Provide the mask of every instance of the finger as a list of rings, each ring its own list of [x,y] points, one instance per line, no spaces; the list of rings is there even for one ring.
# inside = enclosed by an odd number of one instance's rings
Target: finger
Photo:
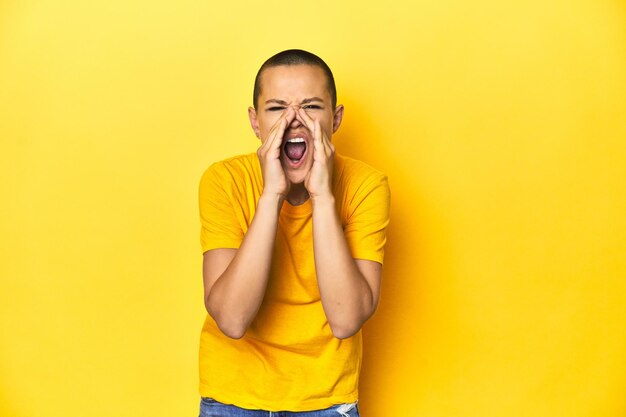
[[[314,122],[312,118],[307,114],[305,110],[300,107],[297,111],[297,119],[306,126],[309,131],[313,133],[314,131]]]
[[[321,127],[321,125],[318,119],[314,119],[314,138],[317,143],[323,148],[325,148],[327,144],[326,137]]]
[[[295,111],[290,107],[283,113],[282,118],[279,124],[277,129],[275,130],[273,140],[269,145],[270,149],[278,149],[281,147],[284,135],[287,128],[295,118]]]
[[[268,133],[265,137],[262,138],[262,143],[260,148],[258,148],[264,152],[266,152],[269,147],[269,146],[273,140],[275,131],[278,127],[279,122],[280,124],[280,118],[270,129]]]
[[[322,139],[321,131],[321,127],[319,122],[320,121],[316,119],[313,123],[314,147],[315,151],[314,155],[316,159],[321,160],[326,154],[325,144]]]
[[[266,139],[269,141],[280,127],[281,123],[282,123],[286,116],[286,112],[285,110],[275,122],[269,131]]]
[[[315,128],[318,133],[320,146],[323,150],[324,156],[328,159],[332,158],[334,151],[334,146],[330,140],[322,129],[319,120],[315,120]]]
[[[267,144],[267,148],[268,152],[275,151],[280,147],[282,143],[282,139],[287,126],[287,122],[285,118],[281,118],[278,122],[276,128],[272,133],[268,139]]]
[[[324,145],[324,147],[328,156],[331,156],[334,152],[334,146],[330,140],[326,135],[326,134],[322,132],[322,142]]]
[[[318,119],[312,120],[314,119],[309,118],[309,119],[312,123],[312,128],[313,126],[312,132],[313,134],[314,144],[316,147],[323,148],[322,135],[322,131],[320,123]]]
[[[285,130],[288,125],[293,119],[293,110],[287,109],[280,117],[275,123],[269,131],[267,139],[264,144],[268,150],[280,147]]]
[[[334,152],[334,146],[330,140],[330,139],[322,129],[319,120],[315,119],[316,124],[316,128],[319,133],[320,139],[327,153],[331,153]]]

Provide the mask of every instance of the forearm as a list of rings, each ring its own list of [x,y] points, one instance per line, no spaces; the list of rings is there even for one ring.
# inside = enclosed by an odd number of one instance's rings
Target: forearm
[[[313,231],[314,251],[316,271],[323,307],[333,333],[340,338],[345,338],[353,335],[360,329],[362,325],[373,313],[376,307],[376,303],[372,291],[365,278],[359,270],[347,244],[335,205],[334,199],[331,194],[329,197],[313,199]]]
[[[270,269],[280,209],[282,205],[282,200],[279,196],[262,195],[258,202],[256,212],[249,228],[241,244],[234,257],[226,269],[214,283],[207,297],[206,304],[208,312],[216,321],[221,330],[227,335],[234,338],[238,338],[242,336],[256,315],[261,304],[266,290]]]

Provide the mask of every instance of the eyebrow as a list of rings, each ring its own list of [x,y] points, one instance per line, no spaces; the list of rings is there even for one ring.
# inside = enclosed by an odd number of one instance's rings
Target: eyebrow
[[[303,100],[301,103],[301,104],[305,104],[317,101],[322,102],[324,100],[318,97],[311,97],[313,98],[308,98]]]
[[[313,102],[318,101],[323,103],[324,102],[322,98],[316,97],[310,97],[312,98],[308,98],[301,100],[303,101],[299,104],[307,104]],[[275,103],[278,104],[286,106],[289,104],[286,101],[278,99],[270,99],[265,102],[265,104]]]

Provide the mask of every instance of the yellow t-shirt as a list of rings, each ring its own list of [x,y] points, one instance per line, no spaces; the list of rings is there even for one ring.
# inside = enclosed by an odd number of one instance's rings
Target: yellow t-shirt
[[[361,331],[352,337],[342,340],[334,338],[323,310],[315,270],[312,235],[312,205],[310,199],[302,205],[294,206],[285,201],[281,210],[267,291],[259,311],[243,338],[235,340],[223,335],[212,318],[208,314],[201,333],[200,354],[200,395],[240,407],[273,411],[306,411],[326,408],[336,404],[357,401],[362,352]],[[261,168],[256,154],[247,154],[213,164],[203,175],[199,192],[201,224],[202,252],[219,248],[238,248],[252,221],[263,186]],[[382,263],[389,215],[389,189],[386,176],[364,163],[335,154],[333,181],[333,190],[344,232],[353,257]]]

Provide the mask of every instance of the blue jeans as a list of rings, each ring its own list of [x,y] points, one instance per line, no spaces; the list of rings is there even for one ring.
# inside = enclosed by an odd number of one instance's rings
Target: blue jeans
[[[238,406],[224,404],[210,398],[202,397],[200,405],[200,417],[359,417],[358,408],[356,403],[335,405],[326,409],[301,412],[295,412],[285,411],[275,412],[259,410],[250,410],[237,407]]]

